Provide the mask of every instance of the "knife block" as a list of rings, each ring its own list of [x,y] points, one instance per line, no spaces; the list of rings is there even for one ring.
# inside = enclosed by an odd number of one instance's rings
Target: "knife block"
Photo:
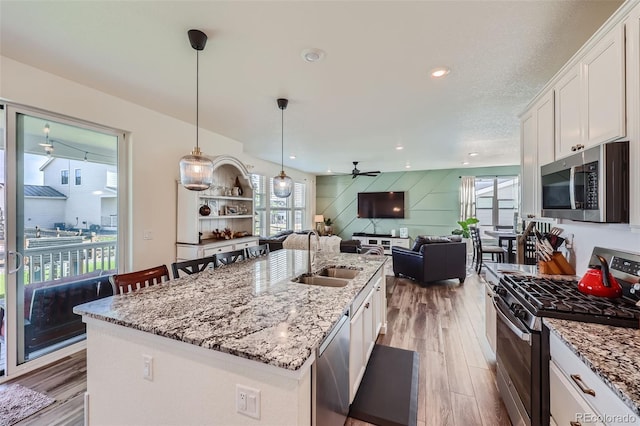
[[[559,275],[575,275],[575,270],[572,265],[568,263],[568,262],[562,253],[558,252],[554,252],[552,256],[551,260],[547,261],[538,260],[538,271],[540,274]]]

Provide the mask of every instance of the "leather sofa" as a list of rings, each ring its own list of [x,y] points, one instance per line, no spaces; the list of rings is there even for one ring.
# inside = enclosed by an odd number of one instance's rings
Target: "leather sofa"
[[[466,276],[466,266],[467,254],[466,243],[462,241],[452,241],[446,237],[437,237],[422,243],[419,236],[413,249],[409,249],[398,247],[392,247],[393,270],[396,277],[403,276],[424,283],[456,278],[463,284]]]
[[[287,231],[282,231],[270,237],[259,237],[259,244],[268,244],[270,252],[273,251],[279,250],[283,248],[283,243],[287,236],[294,232],[289,230]],[[359,253],[361,246],[361,241],[357,240],[342,240],[340,243],[340,252],[345,253]],[[302,231],[296,233],[300,234],[307,234],[311,231]]]

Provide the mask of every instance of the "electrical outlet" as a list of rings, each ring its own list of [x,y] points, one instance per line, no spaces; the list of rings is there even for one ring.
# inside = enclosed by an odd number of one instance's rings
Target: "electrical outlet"
[[[153,381],[153,357],[149,355],[143,355],[143,378],[150,381]]]
[[[258,419],[260,418],[260,390],[240,385],[236,385],[236,408],[238,413],[243,414]]]

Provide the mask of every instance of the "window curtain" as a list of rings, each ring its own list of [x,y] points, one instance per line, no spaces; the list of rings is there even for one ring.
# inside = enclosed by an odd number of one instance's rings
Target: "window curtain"
[[[465,220],[470,217],[475,217],[475,176],[461,176],[460,199],[460,220]]]

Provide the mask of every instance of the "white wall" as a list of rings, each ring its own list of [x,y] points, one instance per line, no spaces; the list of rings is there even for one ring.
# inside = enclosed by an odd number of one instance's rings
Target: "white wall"
[[[179,177],[178,163],[181,157],[191,151],[195,143],[193,125],[99,91],[4,57],[0,55],[0,98],[129,132],[129,207],[131,239],[127,269],[134,270],[175,261],[176,221],[176,192],[175,183]],[[279,165],[258,160],[243,153],[242,143],[212,132],[200,129],[200,148],[208,155],[212,156],[225,154],[235,156],[244,162],[253,165],[252,172],[275,176],[280,170]],[[312,175],[288,169],[287,173],[296,181],[306,181],[310,186],[308,198],[310,205],[309,215],[313,215],[315,207],[315,190],[310,188],[315,184]],[[154,240],[143,240],[143,231],[152,231]]]
[[[574,234],[573,251],[572,253],[575,257],[576,274],[582,276],[587,269],[594,245],[597,246],[640,253],[640,233],[631,233],[629,225],[621,224],[583,223],[578,222],[564,221],[567,223],[559,223],[558,227],[562,228],[565,232]]]

